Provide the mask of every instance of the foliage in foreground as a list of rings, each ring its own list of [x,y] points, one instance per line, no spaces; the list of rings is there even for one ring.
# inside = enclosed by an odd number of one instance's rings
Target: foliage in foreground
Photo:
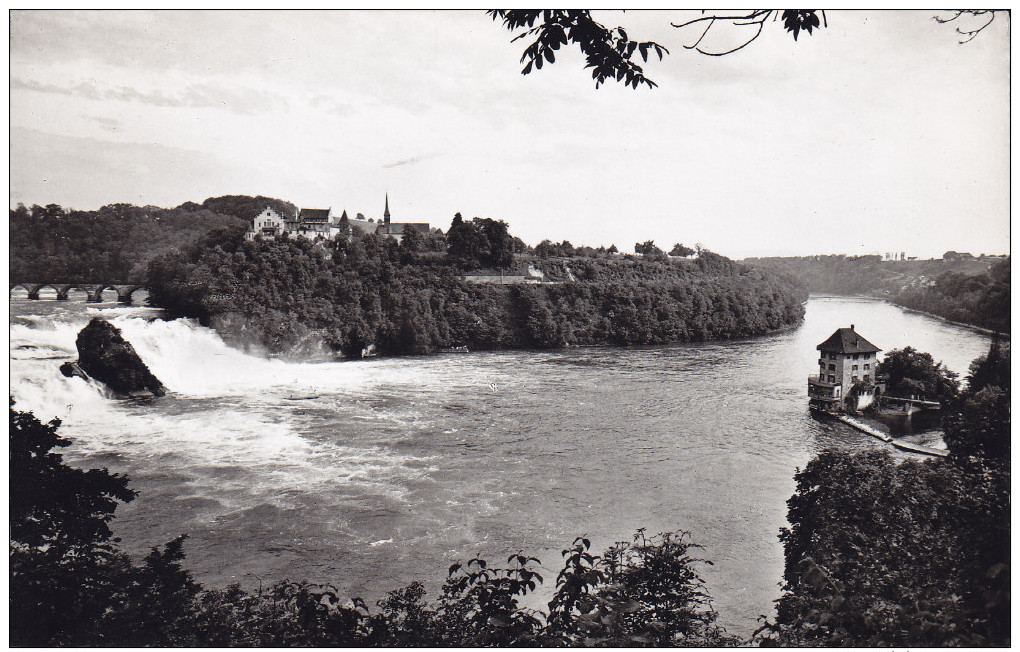
[[[697,548],[686,533],[667,533],[650,537],[640,530],[631,542],[618,543],[601,556],[590,554],[590,541],[579,537],[565,554],[548,613],[522,607],[520,601],[543,581],[536,558],[512,554],[505,566],[493,567],[480,558],[452,566],[438,599],[430,602],[421,583],[391,593],[372,610],[362,600],[344,600],[333,586],[283,581],[268,589],[250,592],[235,585],[221,590],[206,590],[182,567],[184,536],[152,550],[139,565],[118,550],[108,526],[118,502],[134,498],[125,477],[99,470],[83,471],[66,466],[52,448],[69,444],[56,433],[60,421],[42,424],[31,414],[10,409],[12,523],[11,538],[11,644],[23,646],[275,646],[406,645],[451,646],[531,645],[719,645],[736,642],[715,624],[716,614],[694,566],[701,561],[691,555]]]
[[[781,532],[786,558],[783,594],[778,602],[777,619],[763,628],[761,639],[764,644],[808,646],[1008,646],[1010,642],[1010,478],[1009,351],[996,340],[987,355],[973,362],[966,389],[947,406],[944,422],[949,458],[895,462],[887,452],[821,453],[796,475],[797,490],[788,502],[790,527]]]

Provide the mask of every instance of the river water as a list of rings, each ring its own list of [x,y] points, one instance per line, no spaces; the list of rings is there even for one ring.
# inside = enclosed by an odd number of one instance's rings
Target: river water
[[[815,420],[807,410],[806,377],[816,369],[817,345],[837,328],[854,323],[858,332],[886,351],[912,344],[964,376],[971,360],[987,351],[987,336],[868,299],[811,297],[803,324],[794,330],[747,340],[641,348],[573,348],[556,351],[489,352],[302,365],[247,356],[224,345],[215,332],[186,320],[162,321],[153,308],[11,299],[11,391],[20,409],[63,419],[62,433],[74,440],[64,458],[77,465],[128,473],[140,497],[119,509],[113,526],[128,553],[137,554],[187,532],[186,565],[208,587],[237,582],[249,588],[286,578],[329,582],[370,601],[420,578],[434,595],[450,563],[478,554],[495,562],[520,549],[545,562],[546,592],[554,582],[562,549],[585,533],[599,551],[645,527],[650,532],[687,529],[714,565],[700,568],[722,623],[734,634],[749,636],[760,614],[771,613],[782,572],[782,548],[778,540],[795,471],[822,449],[865,450],[888,446],[837,423]],[[74,336],[96,314],[113,321],[172,393],[148,404],[111,400],[97,387],[59,375],[61,361],[76,358]]]

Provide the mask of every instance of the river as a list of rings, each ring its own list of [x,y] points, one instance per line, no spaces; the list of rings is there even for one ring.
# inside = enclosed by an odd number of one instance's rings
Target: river
[[[854,451],[889,447],[842,425],[816,420],[807,410],[806,379],[816,369],[817,345],[838,327],[850,325],[884,351],[909,345],[933,355],[964,377],[971,360],[987,351],[988,336],[873,300],[812,296],[802,325],[794,330],[747,340],[639,348],[572,348],[554,351],[491,352],[310,364],[250,357],[224,345],[215,332],[186,320],[164,321],[153,308],[11,299],[11,390],[18,408],[63,421],[61,432],[75,443],[63,452],[70,463],[128,473],[140,497],[119,509],[113,527],[128,552],[138,555],[182,533],[188,533],[186,566],[208,587],[238,582],[249,589],[284,578],[328,581],[369,602],[421,578],[434,596],[450,563],[478,554],[495,562],[520,549],[543,560],[547,592],[556,579],[561,549],[585,533],[598,551],[644,527],[650,532],[687,529],[714,565],[699,568],[723,623],[731,633],[748,636],[778,596],[784,557],[778,540],[795,471],[824,448]],[[149,404],[109,400],[98,387],[59,374],[60,362],[75,358],[75,334],[96,314],[114,322],[172,393]]]

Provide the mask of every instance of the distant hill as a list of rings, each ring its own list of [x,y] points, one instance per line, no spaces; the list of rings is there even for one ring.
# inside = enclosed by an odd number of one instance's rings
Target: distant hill
[[[980,258],[944,260],[882,261],[879,256],[854,257],[839,255],[749,258],[741,262],[778,272],[798,281],[811,292],[833,294],[870,296],[888,299],[900,305],[940,316],[952,320],[1002,332],[1010,332],[1010,259]]]
[[[146,266],[156,255],[189,246],[216,230],[225,230],[238,236],[251,224],[251,219],[268,205],[283,213],[294,210],[294,205],[280,199],[231,195],[207,199],[201,204],[187,202],[173,209],[122,203],[108,205],[94,211],[67,210],[58,205],[20,207],[10,211],[9,224],[10,278],[17,281],[84,282],[140,282],[144,280]]]
[[[249,222],[257,215],[263,211],[267,206],[272,208],[282,216],[287,217],[295,215],[298,208],[293,204],[284,200],[260,196],[253,197],[241,195],[223,195],[225,196],[207,198],[200,206],[221,215],[230,215]]]

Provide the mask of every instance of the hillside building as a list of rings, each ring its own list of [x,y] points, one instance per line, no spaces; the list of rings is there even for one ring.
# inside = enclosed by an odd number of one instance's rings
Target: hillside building
[[[367,219],[359,212],[354,220],[349,218],[345,209],[339,218],[333,215],[330,208],[324,209],[301,208],[295,215],[282,216],[270,206],[253,219],[253,225],[245,234],[246,239],[253,240],[257,236],[271,240],[283,233],[314,239],[318,238],[333,239],[341,233],[344,222],[353,232],[374,233],[400,241],[408,230],[413,229],[427,235],[431,229],[429,223],[391,223],[387,194],[385,200],[384,217],[378,222]]]
[[[883,385],[877,376],[878,353],[882,350],[859,335],[853,324],[848,328],[839,328],[827,339],[816,347],[820,351],[819,374],[809,376],[808,383],[809,402],[812,408],[828,411],[842,411],[846,409],[863,409],[872,403],[877,393],[882,391]]]
[[[396,240],[399,242],[407,231],[413,229],[418,231],[425,235],[429,233],[430,227],[428,223],[392,223],[388,203],[388,192],[385,199],[385,205],[382,223],[377,225],[376,233]]]
[[[284,231],[286,227],[286,219],[272,208],[267,206],[265,210],[254,218],[253,223],[253,227],[246,232],[245,237],[249,240],[253,240],[257,235],[266,238],[272,239]]]

